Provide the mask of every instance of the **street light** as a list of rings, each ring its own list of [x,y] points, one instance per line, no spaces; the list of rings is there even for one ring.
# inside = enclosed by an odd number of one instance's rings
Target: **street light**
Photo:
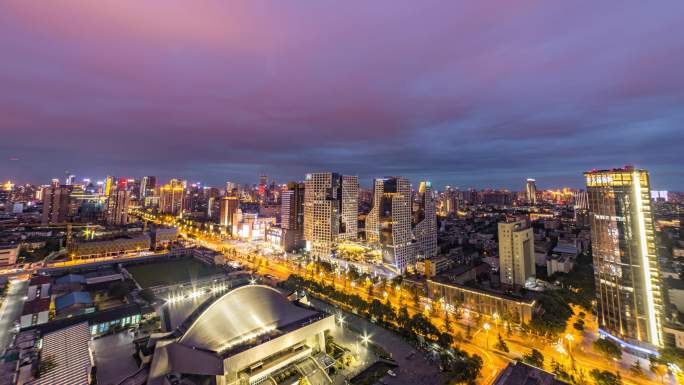
[[[575,339],[573,335],[569,333],[567,333],[564,337],[566,340],[568,344],[568,350],[571,351],[572,349],[572,343],[574,340]]]
[[[370,342],[371,335],[368,335],[365,331],[364,334],[361,338],[361,341],[364,345],[368,345]]]
[[[488,351],[488,334],[490,327],[491,327],[489,323],[484,323],[483,327],[486,333],[486,348]]]

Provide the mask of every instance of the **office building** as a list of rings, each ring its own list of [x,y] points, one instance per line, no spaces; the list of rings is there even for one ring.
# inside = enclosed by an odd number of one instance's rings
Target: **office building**
[[[226,182],[225,195],[229,196],[230,195],[236,195],[237,193],[237,186],[234,182],[228,181]]]
[[[438,254],[437,230],[436,209],[431,182],[427,181],[422,181],[419,186],[418,197],[418,208],[414,214],[414,219],[415,227],[414,231],[417,249],[416,251],[419,259],[430,258]]]
[[[357,240],[358,236],[358,193],[359,189],[358,176],[341,175],[341,189],[340,220],[339,240]]]
[[[154,195],[154,191],[156,188],[157,180],[156,176],[146,176],[142,178],[140,183],[139,196],[140,198],[144,198],[148,196]]]
[[[304,199],[304,237],[307,249],[313,256],[330,256],[339,240],[353,240],[357,238],[358,194],[358,179],[354,176],[345,176],[335,173],[315,173],[306,175]]]
[[[126,225],[128,222],[128,212],[130,201],[130,195],[129,191],[117,189],[110,193],[107,204],[107,223],[113,225]]]
[[[304,227],[304,203],[305,187],[304,183],[290,182],[287,186],[287,190],[282,192],[281,197],[281,215],[282,243],[284,251],[292,251],[304,247],[303,231]]]
[[[648,171],[627,167],[618,169],[585,172],[589,208],[594,270],[598,307],[599,328],[602,334],[633,344],[656,347],[663,346],[661,328],[663,305],[652,214]]]
[[[526,181],[526,199],[528,204],[535,205],[536,203],[537,190],[536,185],[536,180],[534,179],[528,178]]]
[[[534,236],[533,231],[528,222],[524,221],[499,222],[498,227],[499,253],[500,278],[502,284],[513,286],[523,286],[528,278],[535,276]]]
[[[404,273],[408,266],[414,266],[416,261],[416,248],[413,242],[411,207],[411,187],[408,180],[400,177],[388,177],[374,180],[374,187],[373,206],[366,218],[366,237],[371,244],[376,243],[381,249],[383,263],[391,267],[398,273]]]
[[[42,225],[51,224],[64,223],[69,219],[70,209],[70,195],[73,188],[72,186],[61,186],[52,184],[52,186],[44,188],[42,195],[43,200]]]
[[[219,214],[219,225],[226,227],[229,234],[232,233],[232,227],[237,224],[234,223],[235,215],[239,208],[239,198],[232,196],[224,196],[221,200]]]
[[[169,183],[160,187],[160,199],[159,208],[161,214],[173,215],[176,216],[182,213],[184,194],[184,184],[176,179],[172,179]]]
[[[261,175],[259,178],[258,192],[259,196],[263,197],[265,195],[266,191],[267,183],[267,179],[268,179],[266,175]]]

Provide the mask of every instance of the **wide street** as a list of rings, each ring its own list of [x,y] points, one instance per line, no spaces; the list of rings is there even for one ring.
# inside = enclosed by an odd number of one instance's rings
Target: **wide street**
[[[21,313],[23,306],[28,284],[28,280],[10,280],[7,295],[4,299],[0,308],[0,348],[3,352],[10,341],[15,329],[14,328],[14,324],[18,319]]]

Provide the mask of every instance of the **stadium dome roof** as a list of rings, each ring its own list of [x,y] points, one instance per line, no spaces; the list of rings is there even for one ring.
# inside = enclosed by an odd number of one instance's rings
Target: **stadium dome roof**
[[[187,329],[178,342],[192,347],[219,352],[246,341],[259,335],[274,331],[284,326],[304,319],[318,313],[295,305],[274,288],[260,285],[247,285],[235,289],[222,296],[204,310]]]

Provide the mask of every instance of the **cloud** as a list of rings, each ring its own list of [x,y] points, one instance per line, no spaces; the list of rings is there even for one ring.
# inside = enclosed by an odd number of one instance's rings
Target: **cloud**
[[[219,184],[228,179],[252,182],[263,172],[279,180],[300,179],[311,170],[332,170],[359,175],[364,180],[390,174],[432,179],[438,185],[519,187],[525,177],[537,177],[541,185],[580,184],[583,170],[634,163],[651,170],[657,188],[684,189],[678,149],[683,141],[684,64],[683,3],[671,0],[648,5],[631,1],[614,4],[583,1],[564,4],[523,1],[495,1],[478,3],[386,1],[358,4],[351,2],[168,2],[102,1],[61,2],[8,1],[0,15],[0,132],[0,152],[22,161],[0,163],[0,175],[40,183],[68,169],[87,176],[108,174],[178,176]]]

